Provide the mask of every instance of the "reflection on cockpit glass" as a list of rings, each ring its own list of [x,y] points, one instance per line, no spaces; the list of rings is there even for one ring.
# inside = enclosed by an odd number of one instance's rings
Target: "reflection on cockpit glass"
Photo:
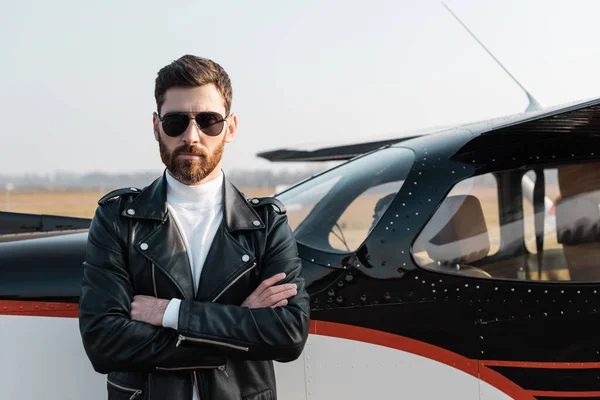
[[[402,148],[387,148],[348,162],[311,179],[277,196],[286,206],[290,225],[294,232],[299,243],[318,249],[333,252],[350,252],[357,249],[376,225],[401,187],[414,162],[414,153],[410,150]]]

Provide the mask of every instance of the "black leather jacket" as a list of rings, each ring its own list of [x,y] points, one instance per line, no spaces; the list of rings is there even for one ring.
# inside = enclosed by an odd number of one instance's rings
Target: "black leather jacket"
[[[246,198],[225,178],[223,185],[223,220],[215,236],[204,265],[197,294],[194,289],[190,265],[183,240],[166,206],[166,185],[164,174],[146,189],[116,191],[101,199],[90,228],[79,307],[79,322],[84,348],[95,370],[108,375],[108,399],[192,399],[192,389],[196,386],[202,400],[216,399],[257,400],[277,399],[273,360],[287,362],[297,359],[303,351],[309,329],[309,296],[306,292],[295,240],[288,224],[285,209],[276,211],[271,198],[254,201]],[[180,298],[179,330],[157,327],[130,319],[130,305],[136,293],[165,299]],[[298,292],[285,307],[250,309],[239,305],[263,280],[283,271],[287,275],[282,283],[297,283]]]

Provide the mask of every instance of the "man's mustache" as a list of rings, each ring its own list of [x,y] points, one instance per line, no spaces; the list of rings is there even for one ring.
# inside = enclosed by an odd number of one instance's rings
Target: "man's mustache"
[[[181,154],[190,154],[199,156],[203,157],[207,157],[207,153],[202,149],[194,146],[181,146],[173,151],[173,156],[175,156]]]

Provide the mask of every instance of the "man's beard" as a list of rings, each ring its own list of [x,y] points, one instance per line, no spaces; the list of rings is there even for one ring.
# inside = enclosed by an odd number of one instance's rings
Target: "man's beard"
[[[194,146],[184,145],[177,148],[172,152],[169,151],[163,142],[161,137],[158,137],[161,160],[174,178],[185,184],[195,184],[206,178],[217,166],[221,160],[223,154],[225,142],[225,134],[224,137],[212,154],[209,154],[204,150]],[[199,159],[181,159],[176,156],[183,153],[187,153],[199,156]]]

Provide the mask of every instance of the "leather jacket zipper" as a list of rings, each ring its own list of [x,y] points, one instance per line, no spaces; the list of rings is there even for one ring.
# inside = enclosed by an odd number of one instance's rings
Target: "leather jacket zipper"
[[[127,392],[131,392],[132,394],[129,400],[131,400],[138,396],[142,394],[142,390],[127,387],[114,383],[107,379],[108,384],[122,390]]]
[[[181,367],[156,367],[157,370],[170,371],[192,370],[201,369],[217,369],[224,373],[228,378],[229,376],[226,370],[226,365],[219,365],[217,366],[203,366]]]
[[[251,266],[240,274],[234,279],[224,288],[215,296],[213,298],[210,302],[214,302],[219,298],[232,286],[240,279],[245,275],[252,270],[258,265],[255,261]]]
[[[204,343],[218,345],[227,347],[243,351],[249,351],[248,347],[234,345],[227,343],[213,340],[196,338],[189,337],[179,334],[177,343],[175,347],[179,347],[182,341],[187,341],[199,343]],[[234,279],[212,298],[211,302],[215,302],[221,296],[232,286],[240,279],[245,275],[252,270],[258,265],[255,261],[250,267],[245,270]]]
[[[232,348],[238,350],[245,351],[249,351],[249,347],[238,346],[223,342],[206,339],[194,338],[185,336],[180,334],[178,337],[178,341],[176,345],[178,348],[182,341],[189,341],[198,343],[202,343],[213,344]]]

